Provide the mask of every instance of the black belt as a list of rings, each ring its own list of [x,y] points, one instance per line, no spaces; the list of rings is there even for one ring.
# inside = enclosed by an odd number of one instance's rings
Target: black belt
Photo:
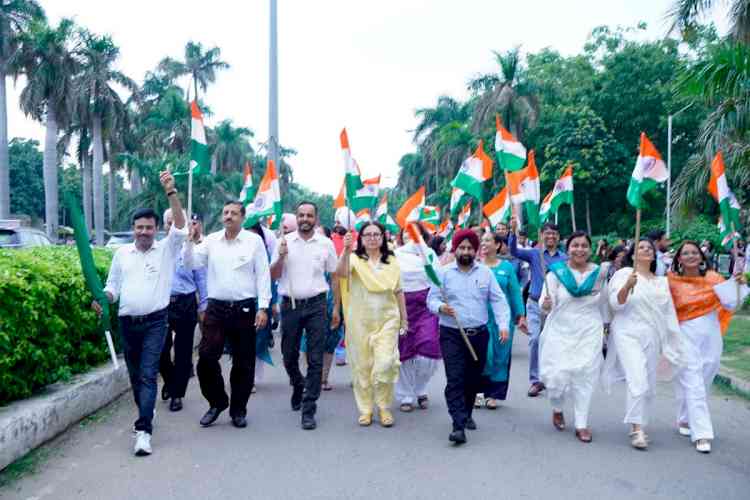
[[[213,305],[225,308],[242,308],[247,307],[254,306],[257,299],[253,297],[252,298],[244,299],[236,301],[228,301],[208,298],[208,305]]]
[[[477,335],[488,332],[487,326],[478,326],[480,327],[464,328],[464,333],[469,337]],[[447,328],[456,332],[461,332],[458,328],[444,326],[444,328]]]
[[[321,300],[325,300],[326,296],[326,293],[322,293],[315,296],[303,299],[299,299],[295,298],[295,306],[304,306],[304,305],[320,301]],[[291,303],[291,298],[286,296],[282,296],[283,303]]]
[[[145,315],[137,316],[120,316],[121,320],[125,320],[129,321],[133,323],[142,323],[150,321],[157,319],[161,316],[164,316],[166,312],[166,309],[162,309]]]
[[[191,293],[179,294],[174,294],[170,296],[170,303],[174,303],[185,299],[190,297],[195,298],[195,292],[189,292]]]

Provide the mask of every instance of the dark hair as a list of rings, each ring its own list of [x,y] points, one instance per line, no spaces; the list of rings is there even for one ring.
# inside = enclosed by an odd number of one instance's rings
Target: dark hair
[[[321,226],[324,233],[327,238],[331,239],[332,232],[330,228],[325,226]]]
[[[551,230],[557,232],[559,235],[559,227],[558,225],[551,222],[546,222],[542,227],[542,232],[546,231],[547,230]]]
[[[666,233],[666,231],[661,229],[656,229],[648,232],[646,235],[647,238],[655,242],[661,239]]]
[[[245,207],[241,201],[237,200],[231,200],[224,203],[223,208],[225,208],[230,205],[236,205],[240,207],[240,213],[243,217],[244,216],[246,215],[246,211]]]
[[[590,247],[592,246],[592,242],[590,236],[584,230],[579,230],[574,232],[567,238],[566,243],[566,254],[568,251],[572,241],[577,238],[584,237],[587,241]]]
[[[627,250],[627,248],[623,245],[617,245],[610,251],[607,257],[607,261],[612,262],[616,260],[618,254]]]
[[[381,256],[381,262],[385,264],[389,263],[389,256],[393,256],[395,254],[389,249],[387,237],[385,239],[386,230],[384,226],[378,222],[372,221],[367,221],[359,228],[357,239],[357,246],[354,253],[360,258],[364,260],[368,259],[367,253],[362,240],[364,231],[370,226],[375,226],[381,231],[381,244],[380,248]]]
[[[295,209],[295,215],[299,208],[303,205],[309,205],[313,207],[315,212],[316,217],[318,213],[318,208],[316,203],[312,201],[306,200],[301,200],[297,205]]]
[[[686,240],[679,246],[675,253],[675,257],[672,261],[671,268],[672,271],[682,276],[683,271],[679,262],[680,255],[683,249],[687,245],[691,245],[695,247],[698,251],[701,257],[701,262],[703,265],[699,267],[699,272],[701,276],[705,276],[708,266],[707,259],[699,244],[692,240]]]
[[[269,253],[270,254],[265,238],[263,230],[261,225],[259,221],[253,225],[246,229],[256,233],[261,239],[262,240],[268,254]]]
[[[519,237],[523,236],[524,237],[528,237],[528,232],[524,229],[520,230],[517,233]]]
[[[433,237],[429,245],[438,257],[442,256],[443,251],[441,251],[441,247],[445,240],[444,236],[438,236]]]
[[[159,217],[157,213],[151,208],[140,208],[136,209],[132,216],[131,220],[131,224],[134,224],[137,219],[145,218],[149,218],[153,219],[156,226],[160,225],[159,224]]]
[[[430,245],[432,238],[430,234],[421,222],[412,222],[418,229],[422,237],[426,244]],[[400,245],[404,245],[403,237],[404,231],[405,233],[405,228],[401,228],[398,233],[397,237],[397,241]]]
[[[650,265],[650,271],[655,274],[657,266],[656,263],[656,259],[657,253],[654,241],[646,237],[641,237],[638,242],[633,244],[629,249],[627,254],[623,261],[623,266],[627,267],[631,267],[635,268],[634,261],[633,261],[635,250],[640,243],[641,242],[648,242],[652,249],[654,257]]]

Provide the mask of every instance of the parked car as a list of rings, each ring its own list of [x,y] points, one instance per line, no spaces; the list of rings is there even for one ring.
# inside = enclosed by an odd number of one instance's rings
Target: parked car
[[[123,232],[113,232],[110,237],[105,246],[110,249],[115,250],[122,246],[126,244],[132,243],[134,240],[134,235],[133,231],[127,231]],[[156,235],[156,241],[163,239],[167,234],[163,231],[158,231]]]
[[[12,220],[4,220],[0,222],[0,247],[5,248],[23,248],[39,246],[48,246],[53,244],[45,233],[39,230],[21,225],[20,221]]]

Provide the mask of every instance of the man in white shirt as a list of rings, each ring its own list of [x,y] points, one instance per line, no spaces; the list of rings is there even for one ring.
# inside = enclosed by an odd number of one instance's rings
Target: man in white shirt
[[[184,262],[186,269],[207,267],[207,287],[208,305],[202,327],[203,336],[199,346],[199,360],[197,366],[197,373],[202,393],[211,406],[199,423],[204,427],[212,425],[223,410],[228,408],[233,426],[240,428],[246,427],[247,403],[254,384],[256,345],[256,328],[264,328],[268,320],[267,310],[271,299],[271,283],[267,253],[262,239],[255,233],[242,229],[246,209],[240,202],[232,201],[225,204],[222,214],[224,229],[206,236],[201,244],[194,246],[191,241],[185,247]],[[229,341],[232,351],[232,366],[230,376],[231,398],[227,395],[219,361],[223,353],[225,338]]]
[[[330,290],[324,274],[334,273],[337,265],[336,252],[332,241],[315,231],[317,219],[317,207],[313,202],[303,201],[296,208],[296,220],[297,230],[282,237],[272,258],[271,277],[279,280],[279,292],[281,299],[282,323],[282,350],[285,368],[289,376],[292,387],[291,407],[294,412],[302,409],[301,426],[307,430],[315,429],[316,402],[320,395],[325,341],[328,326],[326,294]],[[303,329],[306,335],[308,368],[306,380],[302,375],[299,366],[300,345]],[[331,320],[331,328],[336,329],[340,323],[339,311],[334,308]]]
[[[654,242],[657,250],[657,253],[655,257],[656,261],[656,276],[665,276],[671,264],[671,259],[668,253],[671,242],[667,236],[665,231],[661,229],[657,229],[650,231],[647,235],[648,239]]]
[[[164,240],[155,242],[155,236],[158,225],[158,215],[151,209],[138,209],[132,218],[135,241],[118,249],[113,258],[104,290],[111,304],[119,300],[118,316],[125,357],[135,401],[140,415],[135,423],[136,439],[134,450],[136,455],[149,455],[152,451],[150,440],[153,429],[152,422],[157,391],[157,380],[160,356],[167,333],[167,308],[170,302],[170,294],[176,260],[188,233],[182,208],[174,184],[174,179],[169,172],[162,172],[159,177],[174,215],[173,224]],[[101,306],[95,301],[91,306],[101,315]]]

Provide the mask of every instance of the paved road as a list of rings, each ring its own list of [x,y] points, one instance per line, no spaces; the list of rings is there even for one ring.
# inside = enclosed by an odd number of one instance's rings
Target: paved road
[[[184,411],[173,414],[160,402],[152,457],[138,458],[131,455],[134,408],[129,395],[115,402],[100,421],[77,427],[52,444],[50,456],[35,473],[0,491],[1,499],[120,499],[143,498],[188,500],[222,498],[277,499],[451,498],[654,499],[750,499],[750,403],[714,395],[711,402],[717,435],[712,455],[700,455],[673,429],[673,399],[670,385],[661,387],[649,433],[653,441],[650,451],[640,452],[630,448],[622,418],[624,397],[621,387],[614,395],[596,394],[591,419],[595,442],[587,445],[577,442],[572,430],[561,433],[553,429],[548,400],[526,398],[527,350],[519,336],[515,347],[510,400],[498,411],[480,410],[475,417],[480,429],[469,434],[469,444],[457,449],[448,443],[449,421],[442,395],[444,377],[441,370],[428,388],[433,405],[429,410],[405,414],[396,412],[396,425],[392,429],[359,427],[346,369],[333,368],[334,391],[323,394],[318,415],[319,428],[311,432],[299,429],[299,414],[288,410],[289,389],[282,367],[266,370],[266,380],[250,401],[248,429],[233,429],[225,412],[215,426],[204,430],[197,423],[206,407],[193,378]]]

